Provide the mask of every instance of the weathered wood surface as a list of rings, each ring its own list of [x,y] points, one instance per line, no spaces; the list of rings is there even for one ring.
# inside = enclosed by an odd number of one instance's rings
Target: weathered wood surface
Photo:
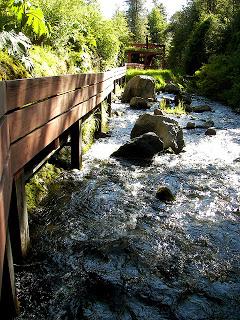
[[[19,108],[32,102],[41,100],[66,92],[87,86],[90,86],[97,83],[102,82],[114,77],[120,77],[125,71],[125,67],[117,68],[103,73],[91,74],[66,75],[51,77],[46,77],[30,79],[26,79],[7,81],[6,84],[6,107],[8,111]]]
[[[44,148],[59,136],[63,132],[85,115],[96,107],[99,103],[103,101],[106,96],[114,89],[112,85],[101,93],[97,95],[77,106],[64,113],[48,122],[43,126],[35,130],[21,139],[11,145],[12,158],[12,170],[13,174],[20,170],[21,168]]]
[[[9,121],[11,143],[26,135],[31,132],[35,129],[43,125],[52,119],[62,114],[72,108],[90,99],[98,94],[107,90],[112,84],[112,79],[108,79],[107,81],[103,82],[80,89],[71,92],[56,96],[47,100],[40,102],[25,108],[19,110],[12,113],[8,115]]]
[[[8,216],[10,205],[11,196],[12,180],[10,166],[10,155],[6,160],[6,162],[1,179],[0,186],[0,287],[1,289],[2,277],[3,266],[5,251],[6,239],[6,235]]]
[[[4,166],[9,153],[10,147],[10,142],[8,126],[7,117],[5,116],[1,118],[0,119],[0,182],[2,175]]]

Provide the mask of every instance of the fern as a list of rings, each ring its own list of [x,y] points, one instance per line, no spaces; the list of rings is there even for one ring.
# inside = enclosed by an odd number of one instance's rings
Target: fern
[[[31,46],[31,42],[29,38],[27,37],[22,33],[21,32],[17,34],[15,31],[3,31],[1,32],[0,33],[0,50],[4,50],[8,52],[8,54],[12,56],[23,63],[25,65],[26,69],[30,71],[33,67],[33,64],[30,57],[29,58],[28,50],[29,50]]]

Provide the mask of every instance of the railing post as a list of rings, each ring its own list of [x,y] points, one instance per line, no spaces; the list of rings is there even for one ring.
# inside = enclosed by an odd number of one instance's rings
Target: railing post
[[[17,316],[19,309],[16,293],[14,272],[13,261],[11,246],[9,232],[7,232],[6,246],[5,253],[3,271],[2,287],[1,294],[0,308],[0,312],[2,319],[10,320]]]
[[[116,80],[114,80],[114,82],[113,85],[114,83],[113,93],[116,94]]]
[[[24,171],[21,171],[15,175],[13,183],[12,195],[11,200],[9,218],[9,229],[12,246],[12,250],[13,256],[14,261],[18,261],[25,257],[29,248],[30,241],[29,234],[28,216],[26,200],[25,187],[25,182]]]
[[[82,119],[79,120],[71,126],[70,130],[71,144],[71,168],[80,170],[82,166]]]
[[[108,116],[111,117],[112,111],[111,105],[112,101],[112,93],[110,92],[107,98],[108,109],[107,110]]]

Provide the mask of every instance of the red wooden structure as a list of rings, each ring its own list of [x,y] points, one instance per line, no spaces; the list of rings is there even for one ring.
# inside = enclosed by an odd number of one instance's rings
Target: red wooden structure
[[[136,43],[132,44],[130,48],[126,50],[127,58],[127,67],[135,68],[134,67],[138,68],[140,67],[138,66],[143,66],[139,68],[146,69],[151,68],[156,68],[154,61],[156,59],[160,61],[160,67],[164,69],[165,63],[165,45],[155,44],[149,44],[148,41],[148,37],[145,44],[141,43]]]

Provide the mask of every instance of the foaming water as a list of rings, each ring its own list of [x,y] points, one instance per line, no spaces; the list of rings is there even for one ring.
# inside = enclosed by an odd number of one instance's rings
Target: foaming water
[[[107,319],[112,320],[177,319],[196,320],[239,319],[240,307],[239,255],[240,251],[239,233],[240,165],[240,117],[224,106],[195,96],[194,105],[209,103],[214,111],[198,115],[186,115],[176,119],[183,128],[189,120],[200,124],[208,120],[214,121],[218,135],[210,137],[204,135],[205,129],[184,130],[185,148],[181,155],[163,154],[156,156],[152,163],[144,166],[126,161],[119,161],[109,156],[130,138],[130,132],[141,111],[133,111],[126,104],[114,103],[113,110],[123,111],[123,116],[111,118],[111,138],[99,139],[85,156],[83,170],[65,173],[59,182],[55,196],[37,213],[35,233],[33,239],[34,247],[32,259],[38,261],[33,266],[19,271],[17,275],[20,299],[25,308],[19,319]],[[160,184],[168,186],[176,196],[176,201],[171,204],[162,203],[154,197]],[[152,113],[156,104],[147,112]],[[38,288],[39,294],[34,293],[34,288]]]

